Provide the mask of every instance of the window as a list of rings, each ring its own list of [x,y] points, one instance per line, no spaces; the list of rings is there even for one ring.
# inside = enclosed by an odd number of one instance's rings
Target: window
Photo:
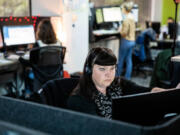
[[[17,16],[30,16],[30,0],[0,0],[0,16],[2,17]]]

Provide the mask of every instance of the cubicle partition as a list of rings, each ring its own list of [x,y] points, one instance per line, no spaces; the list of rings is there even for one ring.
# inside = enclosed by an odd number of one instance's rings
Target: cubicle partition
[[[43,133],[38,131],[32,130],[34,129],[29,129],[24,127],[9,123],[4,121],[0,121],[0,134],[3,135],[48,135],[47,133]]]
[[[140,126],[133,125],[126,123],[116,121],[108,120],[99,117],[71,111],[53,107],[48,106],[30,102],[28,102],[21,100],[15,99],[8,97],[0,97],[0,120],[4,121],[21,126],[42,132],[55,135],[112,135],[117,135],[121,134],[132,135],[140,135],[142,130]]]
[[[149,127],[137,125],[120,121],[109,120],[95,116],[85,114],[63,109],[53,107],[25,101],[2,96],[0,99],[0,120],[9,123],[22,127],[29,129],[32,129],[32,134],[37,131],[49,134],[58,135],[160,135],[158,134],[164,135],[171,134],[175,135],[178,133],[178,129],[180,129],[180,120],[179,116],[167,122],[160,125],[151,126]]]

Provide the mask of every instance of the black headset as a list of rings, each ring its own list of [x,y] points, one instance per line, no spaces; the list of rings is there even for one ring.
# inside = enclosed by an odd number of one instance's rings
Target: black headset
[[[101,54],[103,52],[99,52],[94,58],[93,57],[91,63],[89,63],[89,58],[92,53],[93,52],[89,53],[89,55],[87,57],[86,62],[87,62],[85,66],[85,73],[88,74],[92,74],[92,68],[95,63],[97,59]]]
[[[90,64],[88,60],[90,56],[90,53],[87,58],[87,62],[85,66],[85,73],[90,74],[92,73],[92,67],[94,64],[96,60],[99,56],[101,54],[99,54],[92,59],[91,63]]]
[[[92,69],[90,68],[88,62],[85,67],[85,71],[87,74],[91,74],[92,73]]]

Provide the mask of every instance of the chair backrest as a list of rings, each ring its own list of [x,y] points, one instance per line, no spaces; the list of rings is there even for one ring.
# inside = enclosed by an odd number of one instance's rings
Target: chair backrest
[[[168,88],[172,87],[170,86],[172,74],[172,68],[173,70],[172,65],[173,65],[171,61],[172,52],[171,49],[167,49],[165,50],[164,50],[158,54],[157,58],[156,58],[154,67],[153,72],[150,83],[150,87],[155,87]]]
[[[66,47],[60,46],[47,46],[43,47],[39,47],[35,48],[30,51],[30,62],[33,64],[37,64],[41,66],[44,65],[49,65],[56,64],[61,62],[61,64],[64,60],[64,58],[66,51]]]
[[[35,77],[34,84],[33,88],[35,92],[36,91],[41,88],[41,86],[49,80],[50,80],[63,77],[63,63],[64,57],[66,50],[66,48],[61,46],[47,46],[45,47],[41,47],[32,49],[30,52],[30,62],[32,66]]]
[[[40,96],[40,103],[49,105],[57,107],[66,108],[66,106],[67,100],[69,96],[72,91],[77,85],[79,81],[79,78],[64,78],[60,79],[56,79],[48,81],[47,83],[42,86],[42,87],[38,92],[38,93]]]

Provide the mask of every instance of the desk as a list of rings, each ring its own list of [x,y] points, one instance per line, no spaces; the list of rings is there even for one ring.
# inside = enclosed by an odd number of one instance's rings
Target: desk
[[[174,62],[180,62],[180,55],[175,56],[171,57],[171,61]]]
[[[115,34],[119,34],[119,31],[113,29],[109,30],[102,29],[98,30],[94,30],[93,33],[95,36],[99,36],[110,35],[110,36]]]
[[[120,32],[118,30],[114,29],[110,29],[108,30],[104,29],[100,29],[98,30],[93,30],[93,34],[96,36],[106,36],[104,35],[112,36],[117,35],[115,36],[120,35]],[[136,32],[142,31],[138,28],[136,28]]]
[[[171,61],[173,62],[173,66],[172,81],[172,87],[176,87],[179,82],[180,84],[180,55],[175,56],[171,57]]]
[[[15,82],[15,89],[16,95],[19,95],[19,92],[20,90],[18,86],[19,76],[20,73],[22,68],[21,67],[20,63],[19,63],[18,59],[15,59],[11,60],[5,59],[1,54],[0,61],[0,82],[1,86],[6,86],[8,87],[4,89],[8,90],[5,92],[8,93],[6,94],[11,93],[13,92],[14,84]]]
[[[150,48],[157,49],[170,49],[172,46],[174,42],[173,39],[164,39],[166,40],[161,40],[151,41],[150,44]],[[180,44],[180,41],[176,41],[176,44]]]
[[[102,29],[98,29],[100,30],[93,30],[93,32],[92,32],[94,36],[94,40],[95,42],[103,40],[108,40],[117,39],[118,38],[119,40],[120,35],[119,31],[118,31],[114,29],[108,30]]]

